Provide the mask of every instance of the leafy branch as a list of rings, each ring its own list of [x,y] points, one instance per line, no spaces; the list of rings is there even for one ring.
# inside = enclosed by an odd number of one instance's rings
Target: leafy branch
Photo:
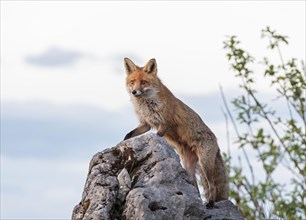
[[[267,218],[263,206],[269,203],[274,205],[273,209],[271,210],[273,214],[283,218],[287,217],[290,218],[301,219],[306,216],[305,200],[306,170],[305,166],[306,154],[306,75],[304,66],[299,67],[297,63],[297,59],[293,58],[285,62],[280,49],[281,44],[289,45],[287,36],[279,35],[269,27],[262,30],[262,37],[269,40],[268,49],[277,50],[281,63],[279,64],[272,64],[266,56],[262,62],[256,63],[266,67],[262,76],[269,81],[273,90],[277,93],[276,99],[284,100],[288,109],[288,118],[278,114],[272,107],[272,103],[266,103],[262,101],[262,97],[256,88],[256,79],[260,76],[251,69],[255,64],[255,58],[245,50],[241,48],[240,43],[236,36],[230,36],[224,43],[224,48],[227,52],[226,56],[230,64],[231,69],[235,72],[235,77],[240,79],[239,86],[243,93],[232,101],[237,117],[235,121],[229,108],[225,97],[222,88],[220,88],[223,102],[226,110],[225,114],[229,115],[237,137],[236,143],[242,151],[251,174],[251,181],[244,175],[242,166],[235,167],[229,166],[230,173],[230,179],[235,186],[231,191],[231,195],[247,218],[251,216],[250,218]],[[245,149],[250,146],[256,153],[258,159],[265,173],[265,180],[263,181],[255,178],[253,167]],[[275,182],[273,175],[280,166],[281,163],[292,175],[290,189],[286,190],[285,185]],[[236,124],[236,121],[242,126],[240,130]],[[230,166],[232,158],[227,157]],[[244,200],[245,195],[250,200]],[[246,132],[242,133],[238,131],[243,130]]]

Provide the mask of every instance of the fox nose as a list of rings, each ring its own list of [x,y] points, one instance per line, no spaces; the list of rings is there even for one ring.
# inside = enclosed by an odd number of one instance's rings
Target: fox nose
[[[137,91],[136,90],[132,90],[131,94],[132,93],[134,95],[138,94],[137,93]]]

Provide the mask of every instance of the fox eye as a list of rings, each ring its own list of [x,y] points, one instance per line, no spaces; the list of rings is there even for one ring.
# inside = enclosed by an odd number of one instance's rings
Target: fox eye
[[[133,80],[132,79],[129,83],[130,85],[134,85],[135,81]]]
[[[141,85],[145,85],[149,83],[145,80],[142,80],[141,83]]]

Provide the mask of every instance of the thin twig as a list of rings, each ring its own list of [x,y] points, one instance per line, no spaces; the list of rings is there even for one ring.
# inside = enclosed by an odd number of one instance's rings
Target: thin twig
[[[272,122],[268,116],[266,112],[261,104],[250,89],[246,87],[245,88],[249,95],[251,95],[251,96],[255,102],[257,106],[259,106],[260,109],[262,113],[262,117],[265,118],[274,133],[282,146],[289,156],[290,160],[294,163],[295,166],[298,170],[300,174],[304,176],[304,172],[299,166],[295,159],[293,158],[292,157],[290,153],[286,147],[284,143],[274,126]]]
[[[222,97],[223,103],[225,107],[226,111],[230,118],[233,126],[236,133],[237,137],[241,137],[240,136],[237,126],[233,117],[231,113],[227,104],[227,102],[224,94],[223,89],[221,85],[219,85],[220,92]],[[251,164],[247,154],[244,148],[242,146],[242,149],[244,156],[246,160],[251,173],[252,179],[253,186],[255,183],[255,178],[252,165]]]
[[[226,132],[227,148],[227,152],[229,157],[231,157],[230,141],[229,128],[228,117],[222,106],[221,105],[221,109],[225,119],[226,127]]]

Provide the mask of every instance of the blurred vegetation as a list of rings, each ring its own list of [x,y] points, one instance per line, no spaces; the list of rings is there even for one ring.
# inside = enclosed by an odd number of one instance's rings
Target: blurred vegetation
[[[229,172],[230,184],[230,199],[235,202],[246,219],[306,219],[305,199],[306,195],[306,166],[306,74],[304,62],[293,58],[285,61],[281,52],[281,46],[288,45],[288,37],[278,34],[268,26],[262,32],[262,38],[268,42],[267,50],[273,50],[279,58],[279,63],[271,62],[269,58],[265,57],[259,62],[245,50],[241,48],[241,44],[236,36],[229,36],[224,42],[224,48],[231,68],[235,74],[242,94],[234,98],[229,107],[221,87],[225,110],[224,114],[228,123],[227,128],[229,133],[229,122],[233,126],[236,137],[235,146],[238,146],[242,156],[237,158],[232,157],[229,150],[228,154],[224,155]],[[265,95],[256,89],[258,79],[263,79],[270,84],[270,89],[274,94],[274,98],[267,101]],[[274,179],[276,172],[284,172],[284,182],[280,183]],[[274,106],[276,102],[283,102],[282,113],[277,112]],[[258,162],[255,164],[251,162],[255,157]]]

